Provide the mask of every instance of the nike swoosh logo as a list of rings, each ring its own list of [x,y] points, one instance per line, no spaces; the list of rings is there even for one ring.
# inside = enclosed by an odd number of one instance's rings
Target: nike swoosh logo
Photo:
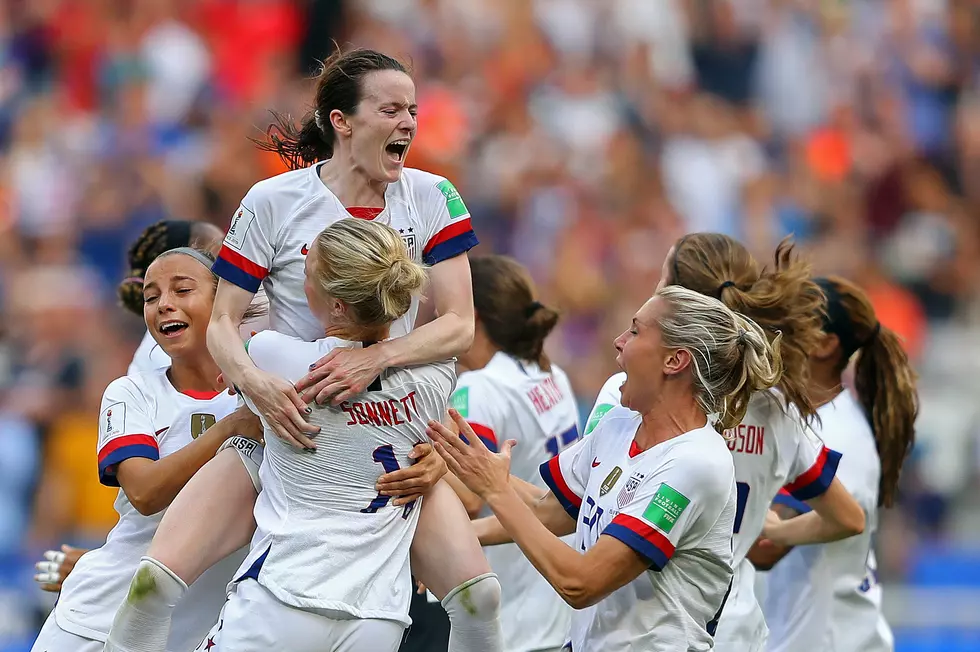
[[[169,426],[156,431],[155,436],[159,437],[160,435],[169,429]]]
[[[309,253],[309,250],[308,245],[304,244],[301,249],[301,254],[305,256]]]
[[[601,462],[598,461],[597,456],[592,462],[591,466],[594,468],[600,465]]]

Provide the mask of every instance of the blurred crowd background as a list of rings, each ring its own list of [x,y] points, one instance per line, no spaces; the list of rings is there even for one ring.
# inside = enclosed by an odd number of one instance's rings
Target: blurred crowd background
[[[26,650],[49,603],[31,584],[31,564],[42,550],[63,542],[95,546],[114,523],[113,492],[96,483],[96,418],[103,387],[125,371],[143,328],[116,306],[115,285],[125,274],[126,246],[147,224],[165,217],[206,220],[225,228],[241,197],[254,181],[284,170],[276,158],[253,147],[275,108],[301,118],[311,96],[310,77],[338,43],[377,48],[409,62],[418,83],[419,132],[408,163],[452,178],[467,202],[484,250],[509,253],[531,268],[545,300],[561,309],[564,319],[549,345],[552,357],[570,373],[584,412],[614,367],[612,340],[655,286],[666,250],[685,231],[721,231],[740,239],[765,261],[781,238],[791,233],[819,272],[842,274],[862,284],[874,298],[882,322],[903,334],[921,375],[919,441],[904,477],[901,505],[883,517],[878,546],[886,603],[902,651],[980,649],[980,501],[976,497],[980,452],[980,4],[976,0],[7,0],[0,5],[0,650]]]

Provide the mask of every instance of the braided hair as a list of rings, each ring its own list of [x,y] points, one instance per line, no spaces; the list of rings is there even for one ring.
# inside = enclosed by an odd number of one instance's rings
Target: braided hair
[[[202,249],[211,249],[221,238],[221,231],[209,223],[184,220],[164,220],[155,223],[146,228],[132,244],[127,255],[129,273],[116,288],[121,305],[128,311],[138,316],[143,317],[143,278],[150,264],[163,252],[180,247],[190,247]]]

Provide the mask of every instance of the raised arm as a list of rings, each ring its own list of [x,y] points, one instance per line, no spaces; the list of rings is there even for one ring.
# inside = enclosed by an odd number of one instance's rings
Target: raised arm
[[[472,343],[474,332],[474,314],[471,279],[468,256],[464,253],[436,264],[429,269],[430,294],[435,306],[437,317],[432,321],[417,328],[405,336],[391,339],[377,345],[362,349],[336,349],[316,363],[312,371],[297,384],[297,388],[307,397],[314,398],[319,405],[329,401],[338,404],[361,392],[387,367],[429,363],[447,359],[465,352]]]

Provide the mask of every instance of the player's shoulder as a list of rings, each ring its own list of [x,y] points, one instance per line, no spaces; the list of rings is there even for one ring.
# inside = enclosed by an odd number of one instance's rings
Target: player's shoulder
[[[246,195],[249,198],[266,200],[276,197],[280,192],[298,189],[304,189],[309,186],[310,168],[307,167],[288,171],[262,179],[253,184]]]
[[[716,431],[713,425],[709,424],[673,441],[669,454],[671,458],[684,460],[685,472],[698,479],[699,482],[713,482],[726,489],[734,477],[734,460],[722,435]]]
[[[445,177],[425,171],[413,168],[404,168],[400,182],[405,192],[419,202],[452,205],[461,203],[461,197],[453,183]]]
[[[622,406],[618,405],[611,407],[591,433],[590,436],[603,440],[610,440],[627,437],[632,438],[641,420],[641,416],[637,413]]]
[[[864,454],[875,448],[873,431],[861,406],[849,391],[843,391],[832,401],[821,406],[817,411],[821,421],[813,427],[825,445],[845,455],[852,451],[856,454]]]
[[[294,214],[300,208],[322,195],[322,191],[314,185],[317,180],[309,167],[289,171],[258,181],[250,188],[242,202],[242,207],[255,213],[268,215],[275,221],[283,221]]]
[[[143,370],[117,378],[109,383],[104,392],[104,401],[121,402],[142,402],[159,396],[161,392],[169,383],[166,373],[169,366],[157,369]]]
[[[413,386],[425,385],[447,400],[457,384],[457,374],[454,360],[440,361],[391,369],[387,373],[388,382],[404,386]]]

